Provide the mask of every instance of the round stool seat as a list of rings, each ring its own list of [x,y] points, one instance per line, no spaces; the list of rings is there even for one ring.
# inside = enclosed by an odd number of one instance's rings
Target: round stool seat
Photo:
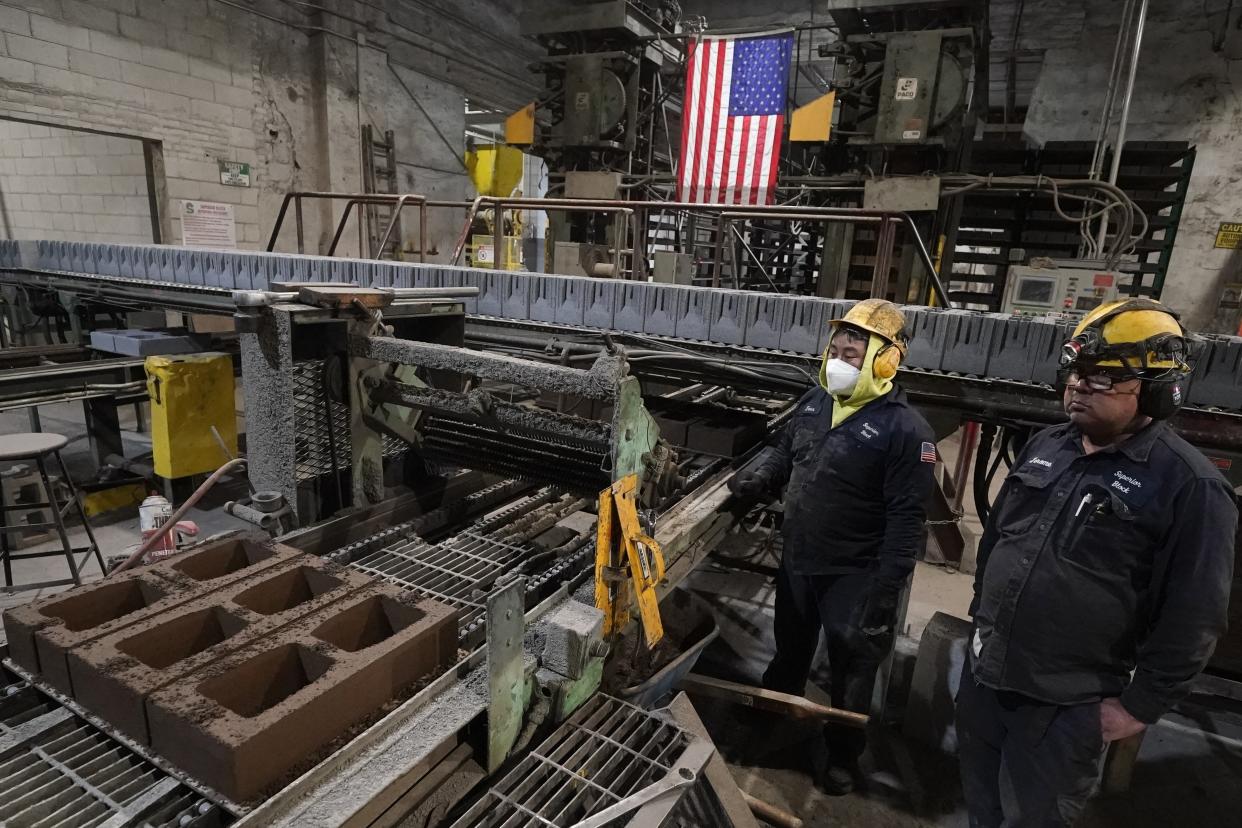
[[[68,443],[68,438],[59,434],[40,432],[34,433],[20,433],[0,435],[0,461],[31,459],[35,459],[60,449]]]

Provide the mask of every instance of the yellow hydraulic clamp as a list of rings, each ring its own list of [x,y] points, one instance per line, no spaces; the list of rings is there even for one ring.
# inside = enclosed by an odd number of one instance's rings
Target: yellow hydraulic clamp
[[[644,532],[638,513],[637,501],[638,478],[637,474],[627,474],[599,494],[595,576],[596,606],[604,611],[604,634],[609,637],[618,633],[628,624],[632,592],[636,597],[647,646],[654,647],[664,636],[655,588],[665,575],[665,565],[662,552],[656,541]]]

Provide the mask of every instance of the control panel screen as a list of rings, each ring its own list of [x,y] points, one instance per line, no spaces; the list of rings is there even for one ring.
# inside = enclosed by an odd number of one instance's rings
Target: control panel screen
[[[1092,295],[1079,296],[1076,300],[1075,309],[1081,311],[1089,311],[1099,306],[1102,300],[1101,297]]]
[[[1056,278],[1022,277],[1017,285],[1015,302],[1023,304],[1052,306],[1056,287]]]

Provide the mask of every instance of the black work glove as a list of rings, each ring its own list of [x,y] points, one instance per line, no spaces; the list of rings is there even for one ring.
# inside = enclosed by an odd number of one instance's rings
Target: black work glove
[[[901,586],[873,581],[864,600],[857,622],[858,629],[866,636],[876,636],[894,631]]]
[[[743,468],[735,473],[727,482],[727,486],[734,495],[743,498],[754,498],[761,494],[768,486],[768,477],[761,472],[752,468]]]

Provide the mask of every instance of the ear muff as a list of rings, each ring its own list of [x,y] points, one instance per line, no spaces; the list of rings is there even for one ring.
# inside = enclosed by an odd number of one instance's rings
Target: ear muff
[[[1154,380],[1143,379],[1137,401],[1139,413],[1157,420],[1164,420],[1173,415],[1184,402],[1186,393],[1185,382],[1187,375],[1184,371],[1170,371],[1166,375]]]
[[[877,352],[872,362],[872,373],[875,378],[881,380],[888,380],[893,378],[896,374],[902,358],[901,350],[894,344],[889,343]]]

